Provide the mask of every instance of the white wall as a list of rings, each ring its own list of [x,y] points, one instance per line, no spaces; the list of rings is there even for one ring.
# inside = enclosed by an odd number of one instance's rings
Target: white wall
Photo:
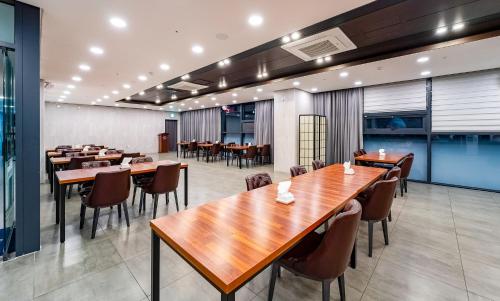
[[[58,108],[56,103],[45,103],[44,130],[44,149],[51,148],[63,144],[71,145],[89,143],[100,144],[128,151],[147,153],[154,153],[158,151],[157,134],[164,132],[165,124],[165,119],[170,118],[170,113],[160,111],[126,108],[63,104]]]
[[[291,89],[274,92],[274,171],[289,173],[290,168],[298,163],[298,136],[299,124],[298,116],[301,114],[313,114],[313,99],[312,94],[298,89]]]

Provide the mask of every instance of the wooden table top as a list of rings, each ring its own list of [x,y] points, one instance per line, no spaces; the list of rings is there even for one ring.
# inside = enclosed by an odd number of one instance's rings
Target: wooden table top
[[[229,145],[231,146],[226,146],[227,149],[240,150],[246,150],[250,147],[247,145]],[[256,145],[258,149],[259,148],[263,148],[263,145]]]
[[[94,155],[96,161],[109,160],[117,160],[121,159],[122,155],[123,154],[112,154],[103,156]],[[66,164],[70,163],[71,157],[53,157],[49,160],[55,165]]]
[[[177,142],[177,145],[189,145],[190,142],[184,141],[180,141],[182,142]]]
[[[90,151],[82,151],[76,150],[71,152],[76,152],[83,153],[85,155],[96,155],[100,152],[98,150]],[[62,152],[60,151],[56,152],[56,151],[52,152],[48,152],[47,155],[49,157],[55,157],[62,156]]]
[[[289,205],[282,204],[275,201],[277,194],[277,183],[221,199],[172,215],[165,216],[151,221],[150,226],[156,234],[223,292],[230,293],[278,258],[309,233],[318,227],[329,218],[343,209],[346,203],[385,174],[386,169],[358,166],[353,166],[355,175],[345,175],[342,165],[336,164],[291,179],[292,183],[290,190],[295,196],[295,202]]]
[[[408,153],[386,153],[385,156],[380,156],[379,152],[370,152],[366,154],[361,156],[355,157],[356,162],[357,161],[374,162],[379,163],[394,164],[394,165],[398,163],[404,158],[410,154]]]
[[[85,182],[94,180],[97,173],[101,172],[116,171],[121,169],[119,165],[114,165],[114,166],[95,168],[83,169],[58,171],[56,171],[57,178],[60,184],[68,184]],[[130,166],[131,171],[131,175],[135,175],[154,172],[159,165],[173,164],[179,162],[168,160],[162,160],[160,161],[132,164]],[[181,169],[184,169],[188,167],[188,163],[181,163]]]

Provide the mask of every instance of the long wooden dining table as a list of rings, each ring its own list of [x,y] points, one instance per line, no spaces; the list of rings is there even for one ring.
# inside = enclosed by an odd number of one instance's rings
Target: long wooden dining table
[[[121,169],[120,165],[115,165],[113,166],[96,168],[69,170],[64,170],[55,172],[55,185],[56,215],[56,224],[59,224],[60,238],[62,244],[65,240],[65,208],[66,186],[73,184],[79,184],[87,182],[94,181],[97,173],[102,172],[116,171]],[[178,163],[170,160],[163,160],[159,161],[133,164],[130,165],[131,175],[149,174],[154,173],[159,165]],[[184,204],[186,208],[188,205],[188,163],[181,163],[181,168],[184,173]]]
[[[363,155],[355,157],[355,161],[361,162],[374,163],[380,163],[392,165],[396,165],[409,155],[409,153],[386,153],[382,155],[378,152],[370,152]]]
[[[238,156],[238,163],[240,170],[242,167],[242,161],[241,152],[246,151],[248,150],[250,146],[248,145],[230,145],[226,146],[226,149],[232,151],[239,151],[240,153]],[[257,147],[257,149],[261,149],[265,146],[263,145],[256,145]],[[228,167],[229,165],[229,156],[227,156],[226,161]]]
[[[386,169],[360,166],[353,166],[355,174],[346,176],[342,165],[336,164],[292,178],[290,190],[296,200],[287,206],[276,201],[278,184],[274,184],[214,201],[176,214],[166,216],[150,221],[152,233],[151,288],[152,300],[156,301],[160,300],[160,239],[167,244],[216,288],[221,292],[221,300],[234,300],[236,291],[295,245],[302,239],[344,208],[348,201],[354,198],[386,173]]]

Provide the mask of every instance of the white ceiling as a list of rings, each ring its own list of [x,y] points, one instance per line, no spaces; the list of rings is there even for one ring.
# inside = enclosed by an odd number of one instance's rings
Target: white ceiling
[[[175,1],[153,0],[144,1],[132,0],[91,0],[81,1],[25,0],[25,2],[43,8],[42,26],[41,77],[52,84],[52,88],[46,89],[45,96],[46,101],[56,101],[69,83],[77,86],[64,102],[86,104],[101,98],[99,105],[113,105],[115,101],[160,83],[295,31],[323,20],[371,2],[372,0],[333,1],[329,0],[294,1],[284,0],[221,0],[201,1],[191,0]],[[264,19],[263,25],[257,28],[251,27],[247,21],[251,14],[260,14]],[[113,28],[109,23],[110,17],[122,17],[129,25],[124,29]],[[102,47],[106,53],[99,57],[89,53],[89,47],[94,45]],[[200,55],[192,54],[191,47],[195,44],[203,45],[205,52]],[[90,65],[92,69],[88,72],[81,71],[78,67],[82,62]],[[136,77],[142,73],[148,76],[148,81],[140,82]],[[168,72],[159,69],[161,63],[169,64],[171,68]],[[84,80],[75,84],[70,78],[77,74]],[[229,37],[225,40],[217,39],[215,35],[223,33]],[[133,87],[127,91],[121,86],[126,82]],[[118,90],[120,94],[112,95],[111,90]],[[102,99],[105,94],[110,99]]]

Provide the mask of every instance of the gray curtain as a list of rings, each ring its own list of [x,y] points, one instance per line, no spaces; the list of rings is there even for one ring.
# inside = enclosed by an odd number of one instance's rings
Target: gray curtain
[[[363,117],[363,88],[341,90],[314,94],[313,97],[314,114],[325,115],[327,118],[327,164],[338,163],[349,161],[354,162],[353,152],[363,147],[362,125]]]
[[[221,108],[211,108],[209,109],[205,109],[192,111],[182,112],[180,116],[180,139],[188,141],[195,139],[198,141],[204,141],[208,140],[213,142],[221,140]]]
[[[271,161],[273,160],[274,144],[274,123],[273,104],[273,100],[268,100],[264,101],[259,101],[255,103],[255,123],[254,138],[255,144],[271,144]]]

